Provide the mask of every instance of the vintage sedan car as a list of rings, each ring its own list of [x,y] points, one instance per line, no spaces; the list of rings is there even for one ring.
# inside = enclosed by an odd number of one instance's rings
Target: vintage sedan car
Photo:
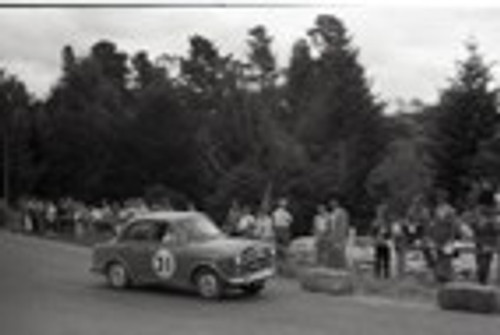
[[[231,238],[222,233],[206,215],[196,212],[152,212],[135,218],[125,225],[114,239],[94,247],[92,257],[92,271],[106,276],[109,285],[115,288],[125,288],[131,285],[160,283],[168,286],[196,290],[203,298],[219,298],[228,288],[239,288],[249,294],[256,294],[263,289],[267,280],[275,274],[275,252],[273,246],[263,242],[238,238]]]

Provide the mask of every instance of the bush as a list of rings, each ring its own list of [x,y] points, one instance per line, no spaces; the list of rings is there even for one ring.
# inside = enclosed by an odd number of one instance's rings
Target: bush
[[[15,230],[20,229],[22,220],[21,215],[18,211],[15,211],[12,207],[8,207],[4,200],[0,198],[0,227],[6,227],[10,229],[14,229]]]
[[[440,307],[446,310],[459,310],[480,313],[489,313],[500,312],[500,292],[495,287],[489,286],[482,286],[478,284],[470,283],[449,283],[439,290],[437,300]]]
[[[2,226],[6,225],[8,217],[8,210],[4,200],[0,200],[0,226]]]
[[[312,292],[322,292],[337,296],[342,295],[348,295],[353,293],[355,288],[353,276],[349,272],[324,268],[314,268],[303,272],[300,279],[301,285],[304,290]]]

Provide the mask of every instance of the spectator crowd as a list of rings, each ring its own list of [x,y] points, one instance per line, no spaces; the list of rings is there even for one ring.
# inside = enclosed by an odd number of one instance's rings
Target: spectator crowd
[[[386,203],[379,203],[371,226],[370,237],[373,254],[373,274],[379,278],[388,278],[394,275],[405,275],[408,255],[418,253],[425,262],[425,266],[437,282],[443,283],[455,279],[458,274],[452,262],[464,252],[474,255],[475,267],[474,277],[479,283],[486,284],[490,281],[492,264],[495,258],[500,262],[500,205],[493,188],[485,184],[472,196],[468,204],[459,208],[452,205],[445,191],[437,191],[433,197],[416,196],[403,214]],[[98,205],[90,205],[68,198],[56,202],[27,199],[21,201],[22,223],[24,232],[36,234],[71,234],[79,238],[88,233],[105,233],[114,234],[123,224],[136,215],[158,209],[171,209],[168,202],[151,206],[141,199],[131,199],[121,203],[102,203]],[[291,227],[294,220],[287,198],[278,199],[273,209],[269,204],[253,209],[247,205],[242,206],[235,200],[231,205],[221,228],[229,235],[262,240],[277,245],[278,257],[284,258],[291,239]],[[349,213],[337,199],[331,199],[327,204],[318,204],[316,213],[311,223],[311,230],[315,241],[316,261],[319,265],[332,268],[344,268],[348,267],[347,250],[350,233]],[[188,209],[195,209],[191,204]]]
[[[383,202],[378,205],[371,225],[370,238],[373,257],[373,271],[375,277],[385,279],[394,276],[405,276],[408,272],[409,256],[416,256],[423,261],[424,270],[431,274],[435,282],[444,283],[463,277],[473,279],[482,284],[487,284],[491,281],[494,259],[498,260],[496,268],[500,269],[500,203],[495,189],[489,183],[483,183],[472,192],[467,203],[460,207],[452,205],[446,191],[438,190],[430,196],[416,196],[406,210],[402,212],[389,204]],[[349,266],[347,249],[350,242],[352,229],[348,210],[336,199],[332,199],[326,204],[319,204],[315,215],[311,223],[311,229],[314,240],[317,265],[333,268],[344,269]],[[280,199],[275,210],[266,210],[259,208],[254,215],[249,206],[239,206],[235,201],[229,211],[225,227],[226,232],[233,235],[260,239],[275,242],[279,252],[283,253],[290,241],[290,229],[293,219],[286,199]],[[455,260],[465,255],[473,259],[474,268],[457,268]]]
[[[420,253],[426,267],[433,275],[437,282],[443,283],[455,280],[458,276],[472,277],[482,284],[489,284],[493,262],[496,256],[498,269],[500,262],[500,204],[491,185],[484,184],[472,194],[467,204],[460,207],[452,205],[446,192],[438,191],[431,199],[421,196],[415,197],[405,213],[398,215],[393,212],[387,204],[382,203],[378,207],[372,227],[372,233],[374,244],[374,272],[377,277],[386,278],[391,276],[391,268],[395,268],[397,274],[403,275],[406,271],[408,253]],[[454,266],[454,261],[464,255],[471,255],[474,260],[474,273],[470,273],[471,269],[461,269]]]
[[[20,208],[22,215],[22,230],[28,233],[43,235],[48,234],[65,234],[74,235],[80,237],[89,232],[104,233],[108,233],[112,234],[118,230],[120,226],[136,215],[149,211],[150,209],[142,199],[131,199],[121,203],[116,202],[110,203],[106,202],[96,205],[89,205],[82,202],[69,198],[65,198],[58,201],[45,201],[30,198],[20,201]]]

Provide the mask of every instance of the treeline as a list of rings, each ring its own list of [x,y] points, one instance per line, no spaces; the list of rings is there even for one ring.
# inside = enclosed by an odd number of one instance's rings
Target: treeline
[[[413,103],[414,113],[384,114],[385,104],[373,92],[346,27],[336,16],[320,15],[305,36],[294,44],[289,63],[284,69],[278,67],[273,48],[273,36],[262,25],[250,29],[247,37],[248,57],[243,60],[221,53],[213,42],[200,35],[190,37],[188,56],[164,55],[153,60],[145,50],[129,55],[111,41],[98,41],[85,55],[77,55],[70,45],[62,49],[60,78],[46,99],[36,100],[28,93],[24,84],[4,71],[0,73],[0,95],[3,189],[9,189],[11,201],[27,196],[55,199],[69,197],[91,202],[125,199],[165,191],[174,202],[193,203],[220,219],[233,200],[257,206],[266,198],[289,197],[296,219],[295,232],[306,232],[316,204],[337,195],[350,210],[358,227],[370,218],[375,204],[385,200],[397,208],[404,208],[415,194],[425,194],[438,187],[448,190],[456,202],[463,202],[475,181],[485,177],[496,182],[500,174],[500,139],[498,129],[497,92],[492,83],[490,68],[473,45],[468,45],[469,57],[458,66],[456,76],[442,92],[439,104],[431,106]]]

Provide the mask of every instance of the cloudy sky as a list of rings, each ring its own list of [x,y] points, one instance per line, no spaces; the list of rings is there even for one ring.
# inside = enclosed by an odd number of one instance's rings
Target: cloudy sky
[[[184,54],[187,50],[189,35],[201,34],[213,40],[223,53],[232,53],[239,57],[245,57],[246,51],[245,39],[248,29],[258,24],[264,24],[274,37],[274,48],[281,65],[286,65],[292,43],[304,35],[319,13],[333,13],[343,20],[353,37],[354,44],[360,49],[360,57],[373,84],[374,91],[384,99],[390,102],[398,98],[410,99],[416,97],[432,103],[436,98],[439,88],[446,86],[447,78],[453,75],[456,60],[464,57],[463,41],[473,38],[480,43],[480,50],[489,61],[500,60],[500,6],[479,1],[462,1],[444,6],[436,6],[432,3],[404,6],[384,3],[375,6],[359,0],[305,8],[192,8],[132,9],[128,8],[96,9],[31,8],[17,9],[0,6],[0,65],[26,82],[30,90],[39,96],[44,96],[57,79],[59,72],[61,48],[67,44],[73,45],[78,53],[84,54],[92,44],[101,39],[110,39],[127,52],[146,50],[153,56],[168,53]],[[497,76],[500,80],[500,71],[496,68]]]

